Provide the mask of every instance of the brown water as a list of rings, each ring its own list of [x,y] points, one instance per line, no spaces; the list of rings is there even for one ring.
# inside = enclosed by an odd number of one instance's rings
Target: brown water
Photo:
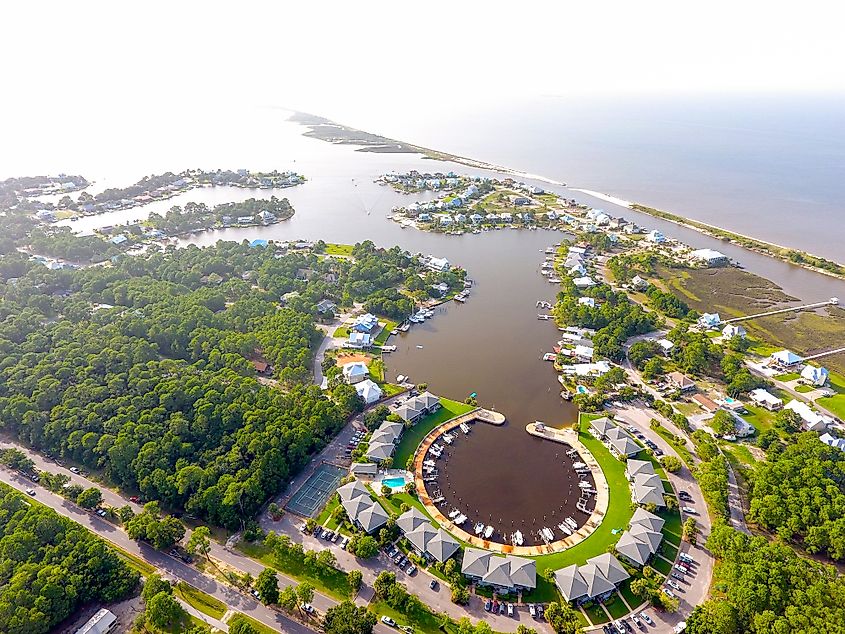
[[[544,526],[555,532],[555,540],[567,536],[556,527],[567,517],[572,517],[581,527],[590,515],[575,508],[580,496],[579,478],[572,467],[574,460],[567,455],[569,446],[542,440],[527,434],[523,427],[512,422],[503,428],[477,422],[466,436],[458,429],[454,430],[455,441],[451,447],[441,443],[446,449],[438,464],[438,478],[436,483],[427,483],[428,494],[433,497],[437,488],[446,499],[440,508],[446,515],[454,508],[469,517],[462,527],[472,534],[476,521],[494,527],[493,542],[509,543],[515,530],[523,532],[524,545],[543,544],[538,532]],[[591,497],[587,505],[590,510],[594,507],[595,498]],[[594,488],[594,480],[590,476],[586,478]]]

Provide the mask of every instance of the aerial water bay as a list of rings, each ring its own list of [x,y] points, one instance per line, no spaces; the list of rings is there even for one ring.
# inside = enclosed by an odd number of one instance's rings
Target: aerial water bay
[[[153,138],[132,161],[133,169],[97,161],[88,164],[76,154],[61,171],[83,174],[97,181],[95,188],[126,185],[147,174],[190,167],[294,170],[308,177],[305,184],[276,192],[225,188],[197,189],[149,206],[90,217],[72,223],[77,231],[89,232],[100,226],[121,224],[193,200],[211,204],[251,197],[285,196],[297,211],[290,220],[267,227],[234,228],[186,236],[179,242],[206,245],[219,240],[267,239],[280,240],[304,239],[353,244],[368,239],[382,246],[399,245],[409,251],[435,254],[467,269],[475,284],[469,301],[463,305],[449,303],[438,308],[436,318],[394,339],[398,350],[387,358],[389,379],[401,373],[428,384],[432,391],[459,401],[476,392],[480,403],[505,413],[510,423],[483,436],[476,447],[478,464],[490,465],[491,485],[507,483],[510,493],[527,493],[518,487],[537,486],[525,475],[542,442],[523,431],[526,423],[537,420],[557,425],[575,421],[576,408],[559,397],[559,387],[552,366],[539,358],[551,350],[559,334],[552,322],[536,320],[538,299],[553,300],[557,289],[538,274],[544,248],[566,237],[561,232],[504,230],[475,235],[449,236],[402,228],[384,217],[394,207],[414,199],[372,182],[381,173],[412,170],[492,174],[452,163],[429,160],[415,154],[362,152],[349,145],[338,145],[302,136],[303,127],[286,119],[290,112],[267,109],[243,123],[249,128],[242,135],[221,134],[216,145],[179,146],[165,161],[152,152]],[[629,219],[696,246],[718,249],[743,264],[747,270],[772,280],[797,299],[815,301],[833,296],[845,297],[845,283],[717,240],[691,230],[548,183],[536,181],[539,185]],[[520,162],[513,167],[528,166],[531,171],[546,176],[560,173],[550,165]],[[470,157],[495,160],[478,147],[446,148]],[[576,184],[628,195],[624,191],[589,182]],[[538,155],[549,146],[541,144]]]

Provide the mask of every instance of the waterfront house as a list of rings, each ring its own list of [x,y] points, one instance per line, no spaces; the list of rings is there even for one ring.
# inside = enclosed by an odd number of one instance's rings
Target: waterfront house
[[[396,408],[395,413],[404,420],[412,424],[416,424],[420,419],[427,415],[438,411],[441,407],[440,399],[427,391],[418,396],[410,399]]]
[[[462,573],[478,585],[488,586],[499,592],[511,592],[521,590],[533,590],[536,586],[536,561],[524,558],[508,555],[503,557],[495,555],[488,551],[475,548],[466,548],[464,555],[462,567]]]
[[[668,356],[674,348],[674,343],[667,339],[663,338],[656,341],[657,345],[661,348],[662,353],[666,356]]]
[[[369,369],[367,365],[362,362],[353,362],[342,365],[342,374],[346,383],[353,384],[363,381],[369,377]]]
[[[253,223],[254,221],[254,217],[252,216],[239,216],[237,219],[238,224],[241,225],[248,225]]]
[[[806,403],[794,399],[785,405],[785,409],[791,410],[798,414],[801,418],[805,427],[808,431],[823,432],[835,422],[830,417],[818,413],[811,409]]]
[[[676,371],[668,374],[667,379],[671,386],[683,392],[695,389],[696,385],[692,380],[682,373]]]
[[[261,223],[265,225],[273,223],[276,221],[276,216],[270,212],[266,210],[261,210],[257,215],[257,220]]]
[[[411,507],[409,510],[399,516],[396,521],[397,526],[403,534],[411,532],[415,530],[420,526],[426,524],[430,524],[428,517],[415,507]]]
[[[660,532],[665,524],[665,520],[641,507],[637,507],[630,521],[630,526],[639,525],[643,526],[653,532]]]
[[[766,390],[761,388],[752,390],[749,394],[750,398],[754,403],[771,411],[779,410],[783,405],[783,401]]]
[[[121,245],[127,242],[128,238],[123,234],[118,234],[110,239],[110,242],[115,245]]]
[[[378,324],[378,318],[374,315],[370,313],[365,313],[365,314],[358,316],[353,323],[350,330],[363,333],[370,333]]]
[[[576,287],[582,289],[591,287],[595,285],[595,282],[588,276],[581,277],[573,278],[573,282]]]
[[[618,555],[627,560],[634,565],[640,567],[646,564],[653,553],[650,546],[649,540],[638,539],[629,531],[624,531],[614,548]],[[653,535],[660,535],[651,533]]]
[[[607,442],[610,449],[613,454],[620,458],[634,456],[642,450],[642,447],[636,443],[630,435],[619,427],[615,426],[608,430],[606,434]]]
[[[569,269],[568,273],[572,277],[583,279],[587,272],[585,268],[582,264],[578,263]]]
[[[723,339],[728,340],[734,337],[745,338],[747,333],[745,329],[740,325],[729,324],[724,327],[722,331],[722,335]]]
[[[615,591],[618,585],[631,577],[620,562],[611,554],[607,553],[587,560],[586,564],[582,566],[572,565],[554,572],[555,583],[566,601],[580,603],[592,600],[602,601]]]
[[[692,396],[691,400],[696,403],[700,407],[707,412],[712,414],[716,412],[720,407],[716,402],[707,396],[703,394],[696,394]]]
[[[469,216],[470,221],[474,224],[478,224],[482,222],[483,221],[483,217],[479,214],[478,213],[474,213]]]
[[[464,213],[459,213],[454,215],[455,222],[459,223],[463,223],[467,221],[467,217]],[[456,199],[459,200],[461,199]]]
[[[369,379],[365,379],[355,385],[356,392],[364,401],[365,405],[370,405],[381,399],[383,392],[379,386],[376,383]]]
[[[714,329],[719,327],[722,322],[720,315],[717,313],[703,313],[699,318],[697,323],[700,329]]]
[[[404,431],[405,427],[403,423],[392,421],[385,421],[375,430],[374,434],[384,434],[389,438],[389,442],[398,443]]]
[[[612,429],[616,427],[615,423],[605,416],[591,421],[590,424],[591,433],[599,440],[604,441],[607,437],[607,433]]]
[[[826,368],[814,366],[808,364],[802,369],[801,376],[808,384],[819,387],[824,386],[828,379],[829,374]]]
[[[532,200],[530,198],[517,196],[513,200],[514,206],[527,206],[532,204]]]
[[[443,258],[429,257],[426,263],[427,268],[440,272],[448,271],[451,267],[450,263],[447,259]]]
[[[377,442],[370,442],[366,453],[366,457],[373,462],[380,463],[385,461],[391,458],[395,449],[395,445],[393,443],[381,442],[375,441]]]
[[[576,358],[582,361],[587,362],[592,361],[594,350],[592,347],[587,346],[579,344],[575,346],[574,350],[574,354]]]
[[[803,358],[788,350],[782,350],[771,354],[767,364],[771,367],[785,371],[791,371],[797,368],[797,367],[803,360]]]
[[[582,297],[578,299],[578,304],[587,306],[593,309],[596,305],[595,299],[590,297]],[[589,359],[590,361],[592,358],[592,354]]]
[[[570,366],[565,366],[563,370],[564,374],[574,374],[580,377],[596,377],[601,376],[609,372],[611,368],[610,363],[604,360],[592,363],[577,363]]]
[[[646,239],[650,242],[657,244],[661,244],[666,242],[666,238],[663,233],[658,230],[652,230],[647,234]]]
[[[554,573],[555,584],[566,602],[583,602],[589,600],[587,593],[588,589],[587,584],[581,575],[577,565],[573,564],[562,569],[556,570]]]
[[[359,349],[370,347],[372,344],[372,339],[370,334],[358,332],[351,332],[345,345],[348,347]]]
[[[702,263],[709,267],[726,265],[730,259],[726,255],[718,251],[704,248],[693,251],[690,254],[691,259]]]
[[[453,217],[448,214],[438,215],[438,221],[441,226],[448,226],[453,224]]]

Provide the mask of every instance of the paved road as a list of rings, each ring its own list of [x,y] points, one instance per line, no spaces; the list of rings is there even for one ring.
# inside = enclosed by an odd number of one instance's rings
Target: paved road
[[[680,583],[682,591],[676,592],[680,600],[679,612],[672,614],[665,614],[652,610],[647,611],[658,624],[657,632],[671,632],[673,627],[687,616],[695,606],[705,601],[708,595],[713,572],[714,559],[702,545],[711,532],[711,523],[704,498],[698,483],[684,464],[679,472],[666,474],[675,491],[686,490],[692,497],[694,501],[681,503],[699,510],[696,518],[699,528],[698,546],[692,546],[685,542],[681,543],[680,552],[686,552],[697,561],[696,574]],[[623,405],[611,409],[617,419],[635,427],[647,438],[655,443],[666,454],[680,458],[675,450],[658,434],[649,428],[651,418],[658,418],[671,433],[682,434],[679,430],[657,412],[638,406]],[[681,519],[686,519],[686,513]]]
[[[85,511],[61,497],[33,484],[21,475],[0,468],[0,480],[22,492],[31,487],[37,491],[36,499],[60,514],[84,526],[105,540],[142,559],[158,569],[163,576],[183,581],[218,599],[232,609],[247,614],[253,618],[279,631],[295,634],[310,634],[310,629],[284,615],[265,606],[253,599],[228,586],[221,584],[211,577],[184,563],[143,543],[132,540],[123,530],[91,513]],[[262,568],[258,564],[259,572]]]
[[[333,337],[336,330],[358,310],[362,308],[363,304],[355,304],[353,310],[339,315],[329,324],[324,329],[325,335],[316,352],[312,368],[314,379],[314,384],[321,385],[323,380],[322,364],[326,351],[335,347],[337,344]]]

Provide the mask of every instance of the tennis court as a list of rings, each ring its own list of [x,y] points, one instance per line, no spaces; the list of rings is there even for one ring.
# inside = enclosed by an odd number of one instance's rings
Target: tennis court
[[[316,517],[327,501],[335,491],[341,479],[347,474],[347,470],[330,464],[325,463],[320,465],[291,498],[286,507],[289,511],[305,517]]]

